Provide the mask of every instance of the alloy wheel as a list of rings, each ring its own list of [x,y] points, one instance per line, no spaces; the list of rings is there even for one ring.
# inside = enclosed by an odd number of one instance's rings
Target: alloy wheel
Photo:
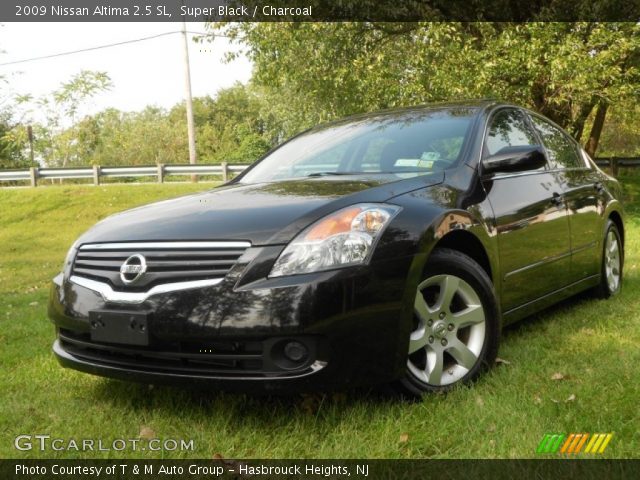
[[[610,230],[607,234],[605,248],[605,273],[608,287],[611,293],[613,293],[617,291],[620,284],[620,273],[621,267],[619,243],[616,235],[614,231]]]
[[[416,327],[410,335],[408,365],[409,371],[419,380],[431,386],[443,386],[452,384],[463,378],[478,362],[485,340],[486,320],[484,308],[477,292],[464,280],[454,275],[443,274],[433,276],[420,283],[417,290],[414,305]]]

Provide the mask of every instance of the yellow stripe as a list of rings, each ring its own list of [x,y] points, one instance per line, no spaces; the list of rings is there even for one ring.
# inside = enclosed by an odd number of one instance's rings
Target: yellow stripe
[[[589,441],[585,450],[585,453],[591,453],[591,449],[597,438],[597,435],[591,435],[590,441]]]
[[[598,438],[595,443],[592,449],[592,453],[597,453],[598,449],[605,438],[607,436],[604,434],[597,434],[598,436]]]
[[[578,444],[574,453],[580,453],[581,450],[587,439],[589,435],[587,434],[583,434],[580,443]]]
[[[569,436],[563,445],[560,452],[563,453],[565,453],[575,436],[575,434],[570,434]]]
[[[612,437],[612,435],[611,433],[606,435],[606,439],[605,440],[602,444],[598,452],[598,453],[602,454],[605,450]]]

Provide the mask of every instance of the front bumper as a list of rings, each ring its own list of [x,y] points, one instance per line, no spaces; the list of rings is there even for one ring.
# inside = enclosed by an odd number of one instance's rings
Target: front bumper
[[[56,326],[58,337],[52,349],[62,366],[102,376],[142,382],[179,384],[231,391],[274,392],[328,390],[351,386],[379,384],[397,379],[404,373],[409,334],[411,327],[413,297],[407,288],[413,257],[380,261],[367,266],[273,279],[259,275],[247,276],[246,265],[237,265],[219,285],[153,295],[140,304],[120,304],[107,301],[97,292],[65,279],[52,285],[48,314]],[[150,312],[149,329],[150,345],[143,347],[100,343],[91,340],[89,311],[106,310]],[[291,340],[307,346],[308,354],[298,363],[282,362],[282,346]]]

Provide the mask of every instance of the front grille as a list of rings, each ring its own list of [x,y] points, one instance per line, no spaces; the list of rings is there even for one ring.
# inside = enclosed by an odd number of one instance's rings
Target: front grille
[[[250,244],[243,242],[142,242],[136,243],[86,244],[80,247],[74,261],[71,275],[107,283],[118,290],[135,291],[146,291],[155,285],[178,282],[219,278],[223,278],[231,269]],[[143,255],[148,269],[139,279],[129,285],[121,280],[120,269],[126,260],[133,255]]]
[[[211,341],[205,343],[184,341],[159,344],[152,347],[145,347],[97,343],[91,340],[90,335],[63,329],[59,329],[59,338],[62,347],[70,354],[80,359],[99,364],[151,372],[182,374],[196,374],[208,376],[251,377],[285,376],[296,375],[310,371],[311,358],[296,368],[283,370],[267,358],[274,341],[261,339],[247,340],[238,340],[234,339]]]

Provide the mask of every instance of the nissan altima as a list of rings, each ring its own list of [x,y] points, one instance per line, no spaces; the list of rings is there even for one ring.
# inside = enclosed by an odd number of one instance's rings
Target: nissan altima
[[[624,216],[619,183],[601,171],[575,140],[550,120],[521,107],[486,101],[406,108],[355,116],[307,130],[274,149],[233,180],[213,190],[143,206],[104,219],[79,238],[68,252],[61,273],[53,280],[48,311],[58,334],[52,349],[63,366],[102,376],[152,383],[180,383],[214,389],[259,392],[283,392],[336,389],[359,385],[390,384],[412,396],[471,382],[495,362],[502,327],[584,290],[606,299],[621,289],[624,252]]]

